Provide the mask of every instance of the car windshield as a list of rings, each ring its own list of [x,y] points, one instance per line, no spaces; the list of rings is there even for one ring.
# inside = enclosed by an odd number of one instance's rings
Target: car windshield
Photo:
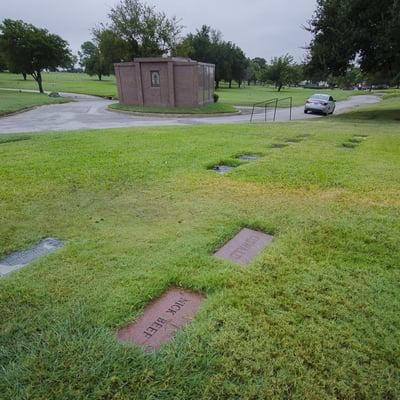
[[[329,96],[328,95],[320,94],[316,94],[312,96],[311,99],[316,100],[320,100],[327,101],[329,100]]]

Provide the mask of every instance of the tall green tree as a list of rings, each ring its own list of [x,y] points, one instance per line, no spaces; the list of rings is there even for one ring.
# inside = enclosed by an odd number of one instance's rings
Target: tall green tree
[[[81,51],[78,52],[80,59],[80,64],[84,69],[85,73],[86,73],[90,76],[97,76],[100,82],[103,76],[109,76],[111,72],[111,65],[109,61],[104,58],[101,52],[99,47],[94,43],[90,41],[85,41],[81,46]]]
[[[230,42],[223,41],[221,33],[208,26],[204,25],[193,34],[188,34],[175,48],[174,55],[188,57],[198,61],[215,64],[215,74],[216,88],[218,89],[221,80],[225,80],[231,86],[233,80],[237,80],[240,85],[246,76],[246,71],[248,64],[247,59],[242,50],[237,46]]]
[[[49,33],[46,29],[42,29],[18,20],[5,19],[0,26],[0,50],[11,70],[17,70],[22,73],[29,74],[34,78],[38,85],[40,93],[43,93],[42,72],[45,69],[55,69],[59,67],[67,67],[71,59],[71,53],[67,42],[57,35]]]
[[[231,49],[232,55],[232,78],[238,83],[239,89],[242,83],[246,76],[246,71],[249,65],[248,60],[243,51],[237,45],[232,45]],[[231,88],[231,81],[230,86]]]
[[[168,18],[164,12],[159,12],[155,8],[144,3],[139,0],[121,0],[109,13],[110,22],[109,29],[120,39],[126,42],[129,49],[129,59],[140,56],[159,56],[170,52],[175,46],[178,40],[182,27],[176,17]]]
[[[271,60],[271,63],[267,69],[267,74],[268,80],[272,82],[278,90],[279,93],[283,86],[288,84],[292,82],[293,76],[293,57],[287,54],[284,56],[276,57]]]
[[[356,60],[364,73],[374,73],[379,72],[384,73],[388,77],[392,77],[398,73],[400,69],[400,0],[318,0],[316,10],[310,22],[308,29],[312,34],[313,38],[310,44],[310,63],[312,71],[320,71],[336,75],[343,75]]]
[[[105,62],[110,64],[111,71],[113,71],[113,64],[118,62],[129,61],[133,59],[130,54],[129,47],[128,43],[124,40],[119,37],[113,30],[109,29],[102,25],[100,27],[93,29],[93,33],[94,41],[103,57]]]
[[[248,63],[247,71],[246,74],[249,87],[252,80],[255,86],[260,77],[260,73],[262,69],[266,67],[267,61],[263,58],[257,57],[251,60],[249,58]]]
[[[7,66],[4,58],[2,54],[0,52],[0,72],[1,72],[7,69]]]

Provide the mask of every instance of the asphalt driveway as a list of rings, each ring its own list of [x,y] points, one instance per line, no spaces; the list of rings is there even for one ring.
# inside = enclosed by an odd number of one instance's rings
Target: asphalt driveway
[[[73,97],[74,101],[69,103],[42,106],[35,109],[6,117],[0,118],[0,134],[30,132],[63,131],[112,128],[154,126],[179,125],[245,123],[249,123],[251,109],[247,107],[239,108],[243,113],[239,115],[204,117],[200,116],[186,117],[171,116],[167,117],[139,116],[110,111],[106,108],[114,102],[93,96],[63,93],[63,96]],[[344,101],[337,102],[336,114],[362,105],[376,103],[380,101],[378,97],[373,95],[358,95]],[[315,118],[319,116],[304,114],[303,107],[294,107],[292,113],[292,120]],[[278,109],[276,121],[289,121],[289,109]],[[253,122],[264,122],[264,109],[257,109]],[[267,120],[272,121],[272,109],[268,111]]]

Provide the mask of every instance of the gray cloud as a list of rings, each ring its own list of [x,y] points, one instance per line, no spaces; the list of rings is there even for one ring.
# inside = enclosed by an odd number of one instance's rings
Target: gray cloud
[[[226,39],[238,44],[246,53],[250,57],[262,56],[268,59],[287,53],[294,55],[297,59],[301,59],[304,53],[303,47],[309,42],[310,35],[301,28],[311,16],[315,8],[316,0],[247,0],[149,0],[149,3],[164,11],[171,16],[175,15],[182,20],[186,32],[192,32],[203,24],[207,24],[221,31]],[[48,29],[52,32],[59,34],[69,42],[74,52],[78,50],[82,42],[90,38],[90,29],[98,23],[107,21],[107,14],[110,8],[115,4],[117,0],[13,0],[11,1],[2,1],[0,5],[0,19],[7,18],[20,19]]]

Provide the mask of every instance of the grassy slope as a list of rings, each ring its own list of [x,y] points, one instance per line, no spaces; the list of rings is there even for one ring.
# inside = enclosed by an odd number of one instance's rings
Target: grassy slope
[[[19,111],[30,108],[34,106],[37,106],[49,104],[54,104],[65,103],[71,100],[64,98],[51,98],[46,95],[39,94],[33,93],[23,93],[1,90],[0,91],[0,116],[6,115],[14,112]]]
[[[321,89],[285,88],[279,92],[274,88],[270,86],[248,86],[240,89],[236,87],[230,88],[222,87],[218,92],[221,102],[236,105],[252,105],[255,103],[276,98],[283,99],[289,97],[293,97],[293,105],[297,106],[304,105],[307,98],[316,93],[327,93],[333,96],[337,100],[344,100],[351,96],[359,94],[366,94],[355,91],[346,91],[338,89],[333,90],[327,89]],[[289,107],[289,100],[280,102],[280,107]]]
[[[43,85],[45,90],[50,91],[68,92],[104,96],[114,96],[117,94],[117,90],[114,77],[104,77],[102,81],[98,81],[96,77],[90,77],[86,74],[64,73],[51,73],[43,73]],[[33,78],[28,76],[27,81],[24,81],[21,75],[6,73],[0,73],[0,88],[36,89],[37,89],[37,85]]]
[[[152,107],[130,106],[120,104],[116,103],[109,106],[111,109],[127,111],[133,112],[148,113],[186,114],[204,114],[227,113],[233,113],[237,111],[232,105],[225,104],[221,103],[217,103],[207,104],[203,106],[199,107]]]
[[[147,129],[128,129],[35,135],[30,140],[0,145],[0,255],[25,247],[48,235],[66,239],[67,247],[0,281],[1,351],[0,391],[4,399],[283,399],[400,399],[400,299],[400,233],[399,208],[400,154],[398,122],[386,113],[386,120],[356,122],[357,116],[272,125],[202,126]],[[156,355],[144,354],[140,349],[118,344],[113,337],[114,330],[139,314],[145,304],[174,284],[206,292],[209,297],[194,322]],[[276,241],[246,270],[212,257],[211,253],[244,225],[276,234]],[[207,170],[205,166],[244,152],[262,152],[266,157],[261,161],[246,163],[224,177]],[[303,134],[306,139],[283,149],[270,149],[271,143],[280,143]],[[341,146],[357,135],[369,135],[354,150]],[[400,108],[399,99],[391,99],[373,109]]]
[[[117,96],[117,91],[115,83],[115,77],[104,77],[101,82],[94,77],[90,77],[85,74],[61,73],[44,73],[43,76],[45,89],[52,91],[59,91],[79,93],[103,96]],[[307,98],[319,90],[296,88],[288,88],[284,89],[279,93],[272,87],[252,86],[240,89],[236,87],[229,89],[223,86],[217,93],[220,95],[220,102],[235,105],[252,105],[256,102],[264,101],[273,98],[284,98],[289,96],[293,96],[294,105],[303,105]],[[0,87],[28,89],[37,89],[37,84],[30,78],[25,82],[20,75],[5,73],[0,73]],[[359,94],[359,92],[322,89],[322,92],[328,91],[331,94],[338,100],[342,100],[354,95]],[[288,106],[288,103],[281,103],[281,106]]]

